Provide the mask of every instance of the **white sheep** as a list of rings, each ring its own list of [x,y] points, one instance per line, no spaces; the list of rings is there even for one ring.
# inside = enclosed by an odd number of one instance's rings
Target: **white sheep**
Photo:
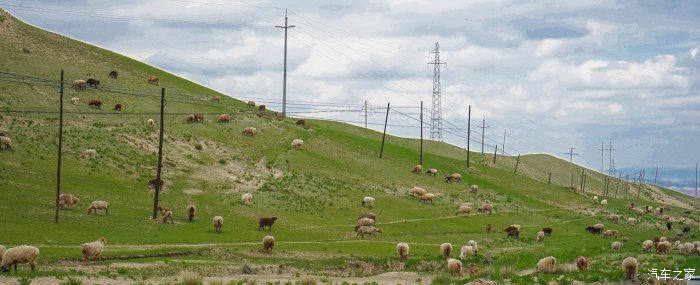
[[[651,252],[651,248],[654,246],[654,242],[651,240],[645,240],[642,245],[643,245],[643,252]]]
[[[83,243],[81,246],[81,250],[83,257],[84,265],[87,265],[88,259],[90,257],[92,257],[93,261],[101,262],[101,255],[104,247],[106,243],[106,238],[102,237],[97,240],[93,242],[87,243]]]
[[[479,187],[478,185],[473,185],[469,188],[471,189],[471,193],[476,194],[477,194]]]
[[[622,261],[621,266],[622,270],[625,274],[627,279],[631,279],[630,280],[634,279],[634,277],[636,273],[638,265],[636,258],[632,257],[627,257]]]
[[[355,230],[356,232],[360,227],[365,226],[374,226],[375,224],[375,220],[370,218],[363,217],[359,219],[358,219],[356,223]]]
[[[607,201],[608,200],[604,199],[600,201],[600,205],[607,205]]]
[[[365,206],[369,208],[374,208],[375,198],[371,197],[364,197],[362,201],[362,206]]]
[[[598,223],[592,226],[597,229],[602,229],[604,228],[604,224],[600,223]]]
[[[221,229],[223,225],[223,217],[221,216],[215,216],[212,221],[216,232],[220,232]]]
[[[106,215],[107,213],[108,215],[108,204],[106,201],[96,200],[98,201],[93,201],[87,210],[87,214],[89,215],[94,209],[95,215],[97,212],[97,210],[104,210]]]
[[[413,187],[409,192],[411,196],[419,197],[428,192],[424,189],[420,187]]]
[[[612,251],[620,251],[620,250],[623,245],[621,242],[617,241],[616,241],[611,244]]]
[[[4,147],[7,149],[11,149],[12,147],[12,141],[9,137],[5,136],[0,136],[0,149]]]
[[[537,268],[539,272],[547,273],[551,273],[555,272],[556,266],[556,258],[552,256],[548,256],[539,260],[537,264]]]
[[[303,145],[303,140],[299,139],[295,139],[291,142],[291,146],[295,149],[300,149]]]
[[[78,204],[80,199],[79,198],[74,196],[71,194],[64,193],[59,195],[59,200],[58,202],[61,207],[67,206],[69,207],[73,205],[77,205]]]
[[[694,253],[696,249],[695,248],[694,244],[689,242],[687,242],[683,244],[683,247],[684,253],[689,254],[689,255]]]
[[[466,245],[462,247],[460,251],[460,259],[466,259],[470,257],[470,256],[474,256],[476,253],[476,252],[473,246],[467,245]]]
[[[409,246],[408,244],[404,242],[400,242],[399,244],[398,242],[396,249],[400,259],[400,261],[405,261],[407,257],[409,254]]]
[[[640,208],[635,208],[634,211],[635,209],[636,214],[640,216],[644,214],[644,210]]]
[[[627,224],[630,225],[634,225],[637,221],[637,219],[635,218],[631,218],[631,217],[627,219]]]
[[[544,231],[539,231],[536,238],[537,242],[542,242],[545,236],[545,235]]]
[[[433,203],[435,198],[435,194],[431,193],[425,193],[424,195],[420,196],[419,200],[422,201],[431,201],[429,202]]]
[[[95,149],[86,149],[82,151],[80,155],[81,158],[93,159],[95,158],[97,153]]]
[[[264,237],[262,241],[263,245],[263,251],[267,253],[271,253],[273,248],[274,248],[275,242],[274,236],[268,235]]]
[[[462,262],[456,259],[451,258],[447,260],[447,265],[448,269],[452,275],[453,276],[461,276],[462,264]]]
[[[440,247],[440,253],[443,258],[447,258],[450,256],[452,249],[452,245],[449,243],[442,243]]]
[[[620,215],[616,214],[611,214],[609,215],[608,216],[608,220],[609,220],[614,223],[618,223],[621,217]]]
[[[79,103],[79,98],[77,97],[72,97],[70,100],[73,105],[78,105]]]
[[[378,233],[382,233],[382,230],[373,226],[363,226],[358,229],[356,237],[360,237],[361,236],[363,240],[365,235],[370,235],[370,239],[372,237],[376,237],[377,232]]]
[[[599,201],[598,196],[594,196],[593,195],[592,200],[594,204],[598,204],[598,199]]]
[[[465,214],[468,215],[471,213],[472,209],[470,205],[466,203],[463,203],[465,204],[460,205],[455,215]]]
[[[473,240],[469,240],[467,244],[468,245],[472,246],[476,254],[477,252],[478,254],[478,246],[477,242]]]
[[[241,202],[246,205],[251,205],[252,203],[252,194],[248,193],[246,193],[241,196]]]
[[[155,126],[155,122],[154,120],[149,118],[147,121],[147,124],[152,127]]]
[[[40,253],[38,248],[33,246],[21,245],[5,250],[2,257],[2,261],[0,264],[0,269],[5,272],[9,271],[11,266],[14,265],[15,272],[17,272],[17,264],[23,264],[27,263],[30,265],[32,272],[36,267],[36,261]]]

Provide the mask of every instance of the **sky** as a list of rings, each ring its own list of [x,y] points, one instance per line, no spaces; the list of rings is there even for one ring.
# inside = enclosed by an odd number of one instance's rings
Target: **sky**
[[[505,153],[549,153],[566,159],[568,150],[575,146],[574,162],[601,169],[601,142],[612,143],[615,166],[630,172],[646,167],[693,170],[700,154],[700,1],[425,1],[415,0],[325,1],[123,0],[119,1],[7,0],[0,6],[28,23],[128,55],[241,99],[252,99],[279,110],[281,105],[284,32],[275,25],[283,25],[286,7],[290,23],[288,47],[288,111],[290,115],[337,119],[360,124],[364,120],[362,106],[368,100],[370,128],[381,130],[387,102],[395,108],[390,112],[388,133],[418,138],[420,101],[425,103],[426,134],[428,138],[433,84],[432,50],[439,41],[440,58],[448,64],[441,66],[443,140],[464,147],[468,105],[472,106],[472,127],[486,122],[486,152],[492,152],[495,144],[502,148],[503,132],[507,129]],[[473,147],[480,151],[481,129],[475,130]],[[603,169],[610,168],[607,151]]]

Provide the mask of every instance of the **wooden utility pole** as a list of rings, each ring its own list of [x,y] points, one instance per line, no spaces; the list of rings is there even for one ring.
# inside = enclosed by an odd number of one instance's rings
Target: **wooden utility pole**
[[[495,165],[496,161],[497,153],[498,149],[498,145],[496,144],[494,152],[493,162]]]
[[[517,158],[516,163],[514,170],[514,174],[518,173],[517,172],[518,167],[519,163],[520,153]]]
[[[584,177],[585,173],[585,168],[582,168],[582,171],[580,185],[581,189],[583,190]]]
[[[162,160],[163,148],[164,126],[164,119],[165,97],[165,88],[161,88],[160,121],[159,145],[158,150],[158,159],[156,181],[154,199],[154,204],[153,208],[152,219],[157,219],[157,211],[159,199],[159,194],[162,189],[162,185],[164,184],[162,180]]]
[[[502,155],[504,155],[505,148],[506,138],[506,129],[504,128],[503,144],[502,145]]]
[[[604,146],[604,142],[601,142],[601,148],[599,149],[597,149],[601,151],[601,161],[600,172],[603,173],[604,173],[604,153],[605,149]]]
[[[570,176],[570,188],[573,188],[573,174],[571,171]]]
[[[285,118],[286,116],[286,93],[287,71],[287,38],[288,30],[296,26],[292,25],[288,25],[288,20],[287,11],[285,8],[285,22],[284,26],[276,26],[276,28],[280,28],[284,29],[284,61],[283,84],[283,109],[282,113]]]
[[[579,155],[579,154],[574,152],[575,148],[573,147],[571,147],[569,152],[568,152],[564,154],[569,154],[570,156],[570,163],[573,163],[573,156],[575,155]]]
[[[63,118],[64,104],[63,106],[64,88],[64,70],[61,70],[60,76],[59,105],[59,119],[58,142],[57,164],[56,183],[56,189],[55,212],[55,217],[54,222],[57,223],[59,222],[59,201],[61,190],[61,177],[62,155],[62,138]]]
[[[388,120],[388,118],[390,107],[390,103],[387,103],[387,109],[385,121],[384,129],[383,133],[381,146],[380,153],[380,158],[383,158],[383,152],[385,141],[386,132]]]
[[[552,173],[550,172],[549,171],[548,180],[548,184],[551,184],[551,177]]]
[[[423,101],[421,101],[420,123],[420,139],[421,137],[420,144],[420,165],[423,165]]]
[[[482,136],[481,145],[481,149],[482,161],[484,157],[485,135],[485,129],[491,126],[485,126],[485,116],[483,116],[482,121],[482,125],[477,127],[483,128],[482,129]]]
[[[615,198],[617,198],[619,188],[622,177],[622,173],[620,173],[617,181],[616,189]]]
[[[470,123],[471,115],[471,105],[469,105],[468,108],[468,126],[467,145],[467,167],[469,170],[470,164],[470,139],[471,131],[470,127],[471,127]]]

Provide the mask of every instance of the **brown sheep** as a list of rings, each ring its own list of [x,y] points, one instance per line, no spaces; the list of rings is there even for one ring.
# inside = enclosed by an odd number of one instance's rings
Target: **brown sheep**
[[[172,215],[173,214],[171,210],[172,209],[170,209],[166,207],[160,207],[160,206],[156,208],[160,211],[163,218],[163,223],[167,223],[166,222],[169,218],[174,225],[174,221]]]
[[[0,136],[0,149],[4,147],[4,148],[9,149],[13,148],[12,147],[12,141],[9,137],[5,136]]]
[[[59,200],[58,202],[61,207],[67,206],[69,207],[73,205],[77,205],[78,204],[80,199],[71,194],[64,193],[59,195]]]
[[[93,107],[97,109],[101,109],[102,101],[98,99],[93,99],[89,101],[88,105],[89,107]]]
[[[109,74],[108,77],[110,78],[117,79],[118,75],[118,72],[116,70],[112,70]]]
[[[211,99],[211,101],[216,102],[220,102],[220,96],[213,96]]]
[[[605,238],[608,237],[617,237],[618,235],[618,231],[616,230],[606,230],[603,234],[602,236]]]
[[[120,104],[116,104],[114,107],[114,111],[122,111],[122,105]]]
[[[519,239],[519,235],[520,231],[516,229],[515,229],[508,231],[507,236],[510,237],[514,237],[515,239]]]
[[[414,165],[411,172],[414,174],[420,174],[422,170],[422,166],[420,165]]]
[[[194,115],[195,119],[195,122],[202,122],[203,124],[204,120],[204,115],[201,113],[195,113]]]
[[[493,207],[491,204],[487,203],[485,203],[478,208],[478,212],[483,213],[489,212],[487,213],[491,214],[492,213]]]
[[[246,127],[242,132],[243,135],[250,136],[255,136],[257,133],[257,129],[253,127]]]
[[[93,86],[91,87],[97,88],[100,83],[100,80],[95,79],[91,78],[89,79],[87,79],[86,84],[89,86]]]
[[[433,203],[435,198],[435,194],[431,193],[426,193],[422,195],[421,195],[419,199],[421,201],[425,201],[423,202],[431,201],[429,202]]]
[[[305,126],[306,121],[302,119],[301,120],[297,120],[295,124],[299,126]]]
[[[229,114],[223,114],[219,116],[218,121],[220,123],[226,123],[230,122],[230,118],[231,119]]]
[[[623,260],[621,265],[622,269],[625,274],[626,278],[632,280],[632,278],[633,280],[637,270],[638,264],[637,260],[633,257],[628,257]]]
[[[485,232],[488,234],[492,233],[492,229],[491,224],[487,224],[485,227]]]
[[[656,253],[659,254],[667,254],[671,248],[671,243],[667,241],[662,241],[664,242],[659,242],[656,247]]]
[[[148,82],[150,84],[159,85],[159,78],[153,75],[151,75],[150,77],[149,75]]]
[[[250,108],[255,107],[256,103],[253,101],[247,101],[247,107]]]
[[[195,115],[194,114],[190,114],[186,116],[186,121],[187,123],[191,123],[196,122],[195,117]]]
[[[544,235],[551,236],[552,232],[552,228],[548,228],[548,227],[541,230],[546,234]]]
[[[194,221],[196,211],[196,207],[192,204],[189,204],[186,208],[187,215],[190,222]]]
[[[587,269],[588,265],[588,261],[587,257],[583,256],[579,256],[576,260],[576,264],[578,269],[582,271],[584,271]]]
[[[266,106],[265,105],[261,105],[258,107],[258,111],[263,112],[266,110]]]
[[[271,229],[274,223],[277,219],[276,215],[272,217],[266,218],[260,218],[259,221],[259,226],[258,230],[264,230],[264,227],[267,226],[269,227],[269,231],[271,231]]]

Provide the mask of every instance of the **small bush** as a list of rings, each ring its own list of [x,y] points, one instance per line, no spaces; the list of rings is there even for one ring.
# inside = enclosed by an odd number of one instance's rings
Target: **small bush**
[[[180,272],[180,277],[181,281],[180,284],[185,285],[201,285],[202,283],[202,277],[198,274],[194,272],[189,271],[185,271],[181,273]]]
[[[300,284],[303,285],[316,285],[317,283],[316,279],[308,276],[302,279]]]

